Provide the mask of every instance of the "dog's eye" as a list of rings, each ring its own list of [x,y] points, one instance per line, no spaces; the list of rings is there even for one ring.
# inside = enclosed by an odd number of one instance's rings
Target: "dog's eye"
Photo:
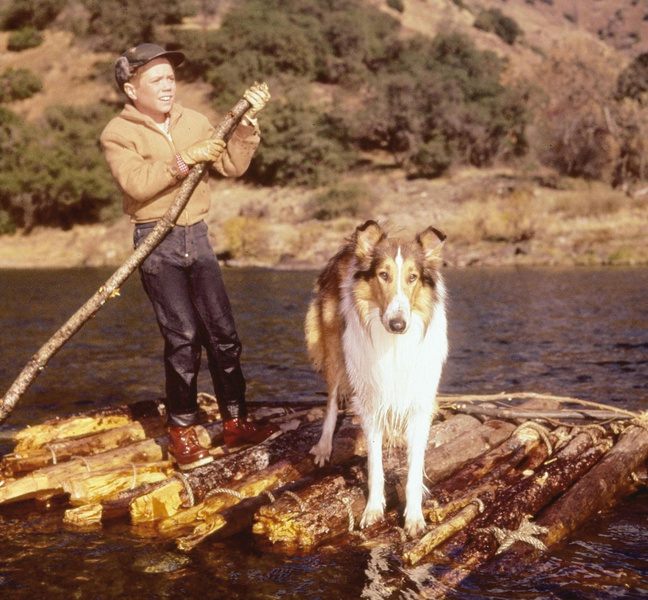
[[[418,275],[415,273],[411,273],[409,277],[409,283],[413,283],[418,279]]]
[[[389,277],[388,273],[386,271],[382,271],[378,273],[378,275],[382,280],[387,281]]]

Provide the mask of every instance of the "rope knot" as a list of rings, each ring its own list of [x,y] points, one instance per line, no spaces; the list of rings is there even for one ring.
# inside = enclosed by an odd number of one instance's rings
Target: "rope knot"
[[[528,514],[522,520],[517,530],[508,530],[493,526],[480,529],[477,531],[492,534],[500,545],[495,554],[501,554],[510,548],[515,542],[519,541],[524,542],[539,550],[544,552],[548,549],[545,544],[534,536],[548,533],[548,528],[536,525],[531,522],[531,518]]]

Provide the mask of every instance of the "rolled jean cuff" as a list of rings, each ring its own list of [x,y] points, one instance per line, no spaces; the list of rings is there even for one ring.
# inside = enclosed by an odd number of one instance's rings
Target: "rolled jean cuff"
[[[195,412],[176,414],[169,413],[167,417],[167,426],[185,427],[189,427],[197,424],[199,420],[199,414],[197,410]]]

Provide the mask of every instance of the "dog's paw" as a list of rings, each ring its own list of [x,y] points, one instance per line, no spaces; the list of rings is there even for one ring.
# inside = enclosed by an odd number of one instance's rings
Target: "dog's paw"
[[[384,512],[383,508],[371,509],[368,505],[362,516],[360,523],[360,528],[365,528],[370,526],[383,520],[384,518]]]
[[[418,510],[412,511],[405,510],[405,519],[404,528],[407,535],[411,538],[417,538],[424,534],[427,530],[427,527],[420,507]]]
[[[329,461],[332,449],[331,446],[323,445],[325,444],[318,443],[311,448],[310,453],[314,456],[314,460],[315,464],[321,467],[325,465]]]

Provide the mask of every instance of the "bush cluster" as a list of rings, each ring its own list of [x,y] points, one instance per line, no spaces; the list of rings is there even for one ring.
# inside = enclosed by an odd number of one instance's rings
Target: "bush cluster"
[[[68,0],[11,0],[0,12],[0,30],[19,30],[27,27],[42,30],[49,26],[56,18],[66,5]]]
[[[25,68],[7,68],[0,76],[0,102],[5,103],[28,98],[42,90],[42,83],[38,77],[29,70]]]
[[[48,108],[42,121],[34,124],[27,123],[6,108],[0,107],[0,222],[5,233],[18,227],[29,230],[35,226],[44,224],[68,228],[77,223],[87,223],[101,221],[116,203],[116,191],[99,146],[98,137],[107,120],[114,114],[111,108],[99,105],[85,108],[55,106]]]
[[[37,47],[41,45],[43,40],[43,34],[31,26],[26,26],[14,31],[9,35],[7,47],[8,50],[17,52],[31,48]]]
[[[172,44],[184,50],[189,58],[181,74],[190,79],[202,78],[212,85],[216,107],[226,111],[250,82],[261,77],[271,82],[273,92],[286,101],[272,103],[264,114],[264,143],[254,160],[249,176],[268,184],[318,184],[331,178],[331,173],[352,167],[361,151],[383,150],[392,154],[395,164],[404,167],[412,177],[437,177],[455,162],[485,166],[497,158],[521,154],[526,150],[525,125],[526,119],[523,102],[498,83],[503,64],[493,53],[481,52],[463,35],[440,35],[435,41],[421,36],[403,40],[398,21],[368,4],[354,0],[343,2],[295,0],[248,0],[237,5],[226,17],[219,31],[175,31]],[[291,100],[291,90],[305,88],[305,84],[336,85],[338,101],[328,110]]]
[[[507,16],[499,8],[492,8],[488,9],[483,9],[478,15],[475,20],[474,26],[479,29],[494,33],[509,45],[513,45],[517,39],[523,32],[515,20]]]

